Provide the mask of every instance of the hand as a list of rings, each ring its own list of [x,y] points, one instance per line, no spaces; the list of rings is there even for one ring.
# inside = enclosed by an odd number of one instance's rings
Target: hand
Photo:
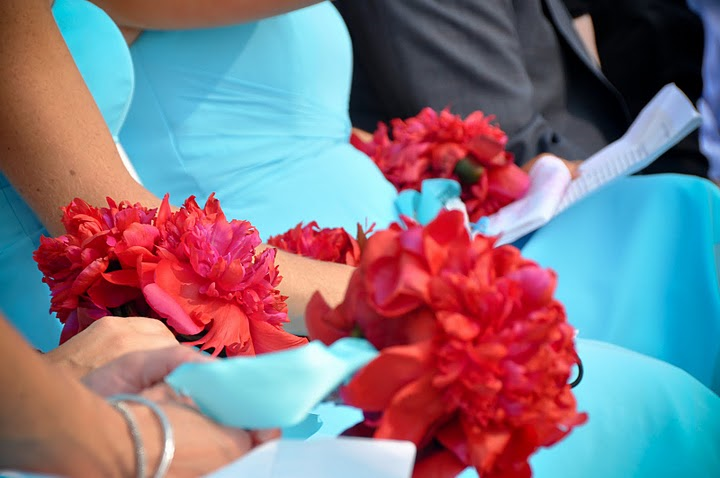
[[[358,137],[362,142],[367,143],[371,142],[373,139],[373,133],[363,130],[359,128],[353,127],[351,131],[354,135]]]
[[[122,356],[92,371],[83,377],[82,381],[85,385],[96,393],[105,397],[117,394],[139,394],[143,392],[150,398],[154,400],[165,400],[169,398],[178,399],[165,385],[160,386],[166,376],[181,364],[187,362],[199,362],[213,360],[210,356],[203,354],[195,349],[175,343],[173,346],[154,350],[135,351]]]
[[[159,320],[140,317],[115,317],[109,316],[98,320],[89,327],[60,346],[44,355],[47,360],[64,368],[77,378],[81,377],[116,358],[133,351],[158,349],[167,347],[178,343],[169,329]]]
[[[184,362],[208,361],[213,359],[191,348],[179,344],[165,349],[135,352],[123,356],[95,370],[83,378],[83,382],[96,393],[105,396],[122,393],[141,394],[159,404],[165,412],[172,425],[176,443],[176,453],[169,474],[183,476],[200,476],[221,467],[238,458],[256,446],[280,436],[279,430],[249,431],[224,427],[203,416],[187,398],[178,396],[162,382],[166,375]],[[161,452],[161,430],[153,413],[144,406],[128,404],[138,422],[147,454],[149,470],[156,468]]]
[[[572,161],[561,158],[557,158],[563,162],[569,171],[572,179],[576,179],[580,176],[580,172],[579,167],[582,161]],[[547,153],[543,153],[538,155],[522,166],[522,168],[525,172],[529,173],[532,168],[539,159],[551,154]]]

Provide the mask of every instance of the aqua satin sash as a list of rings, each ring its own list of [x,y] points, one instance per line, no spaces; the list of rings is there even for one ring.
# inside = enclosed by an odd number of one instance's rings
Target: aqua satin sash
[[[461,187],[457,181],[449,179],[434,178],[423,180],[420,191],[408,189],[399,193],[395,201],[395,207],[398,215],[413,218],[422,224],[426,224],[433,220],[442,209],[455,209],[466,211],[464,204],[460,201]]]
[[[222,424],[242,428],[257,429],[290,427],[298,425],[306,419],[311,410],[355,372],[374,358],[379,352],[364,339],[344,338],[328,347],[318,341],[314,341],[305,346],[279,352],[252,357],[237,357],[209,362],[183,364],[166,377],[166,381],[177,393],[191,397],[203,413]]]

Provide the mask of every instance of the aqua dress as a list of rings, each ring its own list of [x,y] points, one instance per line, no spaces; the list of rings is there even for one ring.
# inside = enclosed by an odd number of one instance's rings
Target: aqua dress
[[[357,224],[375,223],[384,228],[395,218],[391,206],[397,193],[368,158],[349,145],[350,127],[348,102],[351,79],[352,50],[347,31],[337,11],[328,2],[258,22],[223,28],[176,32],[144,32],[131,48],[136,74],[136,87],[132,107],[119,137],[144,185],[159,197],[168,192],[176,204],[193,194],[203,200],[214,191],[228,217],[251,220],[263,238],[284,232],[302,221],[316,221],[323,227],[343,226],[354,233]]]
[[[31,255],[39,244],[39,239],[42,234],[48,235],[38,218],[0,172],[0,285],[0,310],[36,348],[46,351],[58,345],[61,325],[55,316],[49,313],[50,305],[49,289],[42,281],[42,277]],[[131,60],[122,36],[113,23],[100,9],[82,0],[56,0],[52,11],[65,40],[112,133],[116,136],[127,112],[132,92],[133,73]]]
[[[523,248],[523,254],[558,272],[558,297],[566,307],[570,322],[579,330],[579,337],[600,340],[622,346],[669,362],[687,371],[720,394],[720,188],[705,179],[675,174],[624,178],[568,209],[534,234]]]

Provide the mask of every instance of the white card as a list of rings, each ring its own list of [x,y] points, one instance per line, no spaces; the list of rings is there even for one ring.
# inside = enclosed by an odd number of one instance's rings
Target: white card
[[[557,214],[591,192],[619,177],[630,175],[643,169],[698,127],[701,123],[701,116],[690,101],[675,84],[668,84],[645,106],[626,133],[619,139],[596,153],[581,164],[579,177],[571,183],[556,213]]]
[[[276,440],[263,444],[233,463],[205,477],[206,478],[236,478],[241,477],[264,478],[301,478],[305,477],[318,478],[411,478],[417,448],[410,442],[402,441],[341,437],[306,441],[286,440]]]

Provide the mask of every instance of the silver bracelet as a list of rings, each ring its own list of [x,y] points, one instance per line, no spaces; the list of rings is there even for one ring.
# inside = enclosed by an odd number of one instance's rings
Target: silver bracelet
[[[138,472],[138,478],[145,478],[145,457],[142,442],[136,422],[134,418],[123,404],[123,402],[130,402],[140,404],[149,408],[155,415],[161,426],[163,434],[163,450],[161,458],[153,478],[163,478],[167,473],[175,453],[175,445],[172,427],[164,411],[154,402],[138,395],[124,394],[119,394],[108,397],[108,401],[120,411],[126,419],[131,430],[131,434],[135,443],[136,456]]]
[[[123,417],[127,423],[133,443],[135,455],[136,468],[137,472],[136,474],[137,478],[145,478],[145,456],[142,440],[137,423],[133,415],[123,402],[110,401],[110,403]]]

